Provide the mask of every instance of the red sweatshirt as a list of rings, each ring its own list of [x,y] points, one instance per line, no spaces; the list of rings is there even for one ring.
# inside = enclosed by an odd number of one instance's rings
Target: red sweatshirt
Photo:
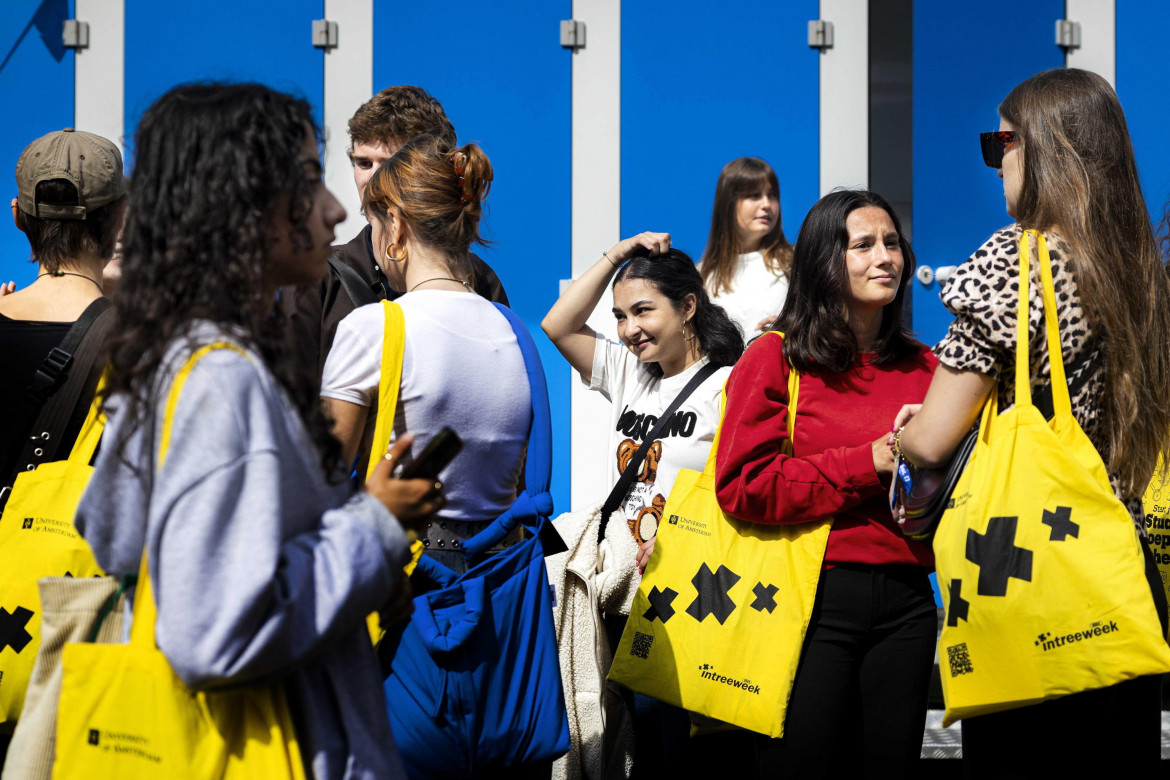
[[[922,402],[938,361],[925,345],[917,354],[895,365],[873,366],[863,354],[854,368],[840,375],[801,373],[793,440],[794,456],[781,455],[781,444],[786,437],[789,365],[783,354],[783,337],[769,333],[755,341],[738,361],[726,385],[727,398],[717,451],[716,488],[720,507],[737,518],[760,523],[799,523],[834,516],[826,553],[826,564],[913,564],[934,567],[930,545],[905,538],[892,518],[888,503],[888,479],[879,478],[873,464],[871,442],[888,432],[902,404]]]

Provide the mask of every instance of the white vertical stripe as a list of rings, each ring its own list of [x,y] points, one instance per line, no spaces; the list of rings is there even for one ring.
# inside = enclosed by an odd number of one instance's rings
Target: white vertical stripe
[[[601,252],[620,240],[621,122],[621,0],[573,0],[573,18],[586,24],[586,46],[572,55],[572,273],[575,278],[600,258]],[[600,394],[587,390],[575,376],[571,382],[572,435],[571,502],[574,509],[603,499],[611,486],[608,453],[609,404]],[[607,293],[590,319],[590,325],[600,332],[613,333],[612,300]],[[562,363],[556,370],[572,371]]]
[[[1115,0],[1066,0],[1065,19],[1080,23],[1082,40],[1082,46],[1066,53],[1066,66],[1093,71],[1105,78],[1110,84],[1116,86],[1116,41]]]
[[[824,195],[837,187],[868,187],[869,92],[868,79],[868,0],[820,0],[820,18],[832,23],[834,28],[834,45],[820,54],[820,194]]]
[[[325,19],[338,23],[338,46],[324,53],[324,125],[326,142],[324,160],[325,182],[347,210],[347,219],[335,228],[338,243],[347,242],[367,224],[360,212],[361,201],[353,180],[352,169],[347,156],[349,145],[347,123],[358,107],[373,95],[373,0],[324,0]]]
[[[75,19],[89,24],[89,47],[76,50],[75,65],[75,115],[74,124],[77,129],[97,134],[116,142],[124,153],[125,145],[122,138],[124,130],[124,0],[76,0]]]

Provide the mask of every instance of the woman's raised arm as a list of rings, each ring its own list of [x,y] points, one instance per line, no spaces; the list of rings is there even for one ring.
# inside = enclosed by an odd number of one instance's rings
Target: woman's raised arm
[[[639,248],[647,250],[651,255],[665,253],[670,248],[670,236],[666,233],[645,232],[636,236],[622,240],[609,249],[596,263],[570,285],[552,307],[542,322],[542,329],[574,369],[588,380],[591,376],[596,338],[596,333],[586,322],[601,298],[607,284],[623,263],[631,257]]]

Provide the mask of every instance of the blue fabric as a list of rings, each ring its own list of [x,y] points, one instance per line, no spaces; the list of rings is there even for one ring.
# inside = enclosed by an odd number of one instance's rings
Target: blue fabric
[[[496,304],[511,324],[523,354],[531,389],[533,412],[526,466],[526,487],[509,510],[464,545],[469,564],[521,523],[532,533],[524,541],[484,559],[461,576],[427,555],[419,563],[420,571],[441,586],[414,599],[414,613],[403,634],[384,686],[392,730],[410,777],[467,777],[554,759],[569,750],[570,740],[552,614],[552,599],[539,535],[554,510],[548,489],[551,475],[551,421],[545,379],[534,341],[519,318],[503,305]]]

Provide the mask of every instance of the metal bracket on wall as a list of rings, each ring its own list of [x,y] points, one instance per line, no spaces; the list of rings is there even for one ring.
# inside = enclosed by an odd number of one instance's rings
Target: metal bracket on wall
[[[326,49],[336,48],[338,45],[338,24],[335,22],[322,19],[312,21],[312,43],[315,48]]]
[[[586,26],[584,22],[571,19],[560,21],[560,45],[564,48],[576,51],[585,47]]]
[[[808,43],[809,47],[821,50],[825,50],[833,47],[833,26],[832,22],[821,20],[810,20],[808,23]]]
[[[1079,22],[1067,20],[1056,20],[1055,27],[1055,31],[1056,45],[1068,51],[1080,48],[1082,44],[1081,30],[1081,26]]]
[[[88,48],[89,44],[89,24],[85,22],[81,22],[75,19],[68,19],[63,22],[62,42],[65,48],[80,49]]]

